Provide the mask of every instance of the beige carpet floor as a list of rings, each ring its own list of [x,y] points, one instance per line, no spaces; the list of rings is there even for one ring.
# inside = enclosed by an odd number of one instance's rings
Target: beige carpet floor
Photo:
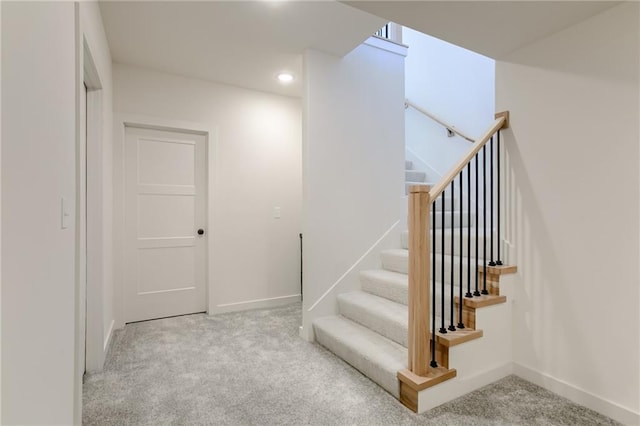
[[[509,377],[421,415],[410,412],[389,394],[321,346],[303,341],[298,335],[301,313],[299,304],[281,308],[211,316],[199,314],[131,324],[116,333],[103,372],[86,376],[84,388],[83,424],[92,425],[470,425],[612,425],[616,422],[514,376]]]

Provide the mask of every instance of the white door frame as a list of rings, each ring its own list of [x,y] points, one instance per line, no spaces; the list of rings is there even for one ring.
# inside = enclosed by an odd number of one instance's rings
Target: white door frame
[[[78,59],[76,81],[77,85],[76,138],[76,218],[75,222],[76,242],[75,264],[76,273],[75,334],[74,421],[79,424],[82,416],[82,383],[85,366],[87,371],[101,371],[104,363],[103,334],[103,262],[102,251],[103,244],[102,151],[102,121],[103,117],[102,98],[102,83],[89,46],[85,37],[82,33],[78,38],[77,53]],[[83,85],[87,86],[86,99]],[[83,220],[85,227],[81,229]]]
[[[206,198],[206,221],[207,237],[205,272],[207,308],[207,313],[211,312],[211,296],[212,292],[211,269],[215,231],[213,213],[215,174],[215,151],[217,136],[217,129],[211,127],[206,124],[194,122],[174,120],[131,114],[114,114],[114,192],[113,196],[114,204],[114,292],[115,328],[122,328],[125,324],[124,304],[125,284],[124,274],[125,258],[125,185],[125,127],[136,127],[157,130],[198,134],[205,136],[205,147],[207,158],[206,181],[207,185]]]
[[[87,228],[86,241],[87,252],[86,325],[86,371],[101,371],[104,365],[106,349],[104,339],[103,291],[104,269],[103,259],[104,233],[103,162],[102,154],[103,146],[103,129],[102,84],[88,45],[84,38],[83,73],[84,83],[87,87],[87,134],[86,157],[87,164],[85,180],[87,189],[86,202]]]

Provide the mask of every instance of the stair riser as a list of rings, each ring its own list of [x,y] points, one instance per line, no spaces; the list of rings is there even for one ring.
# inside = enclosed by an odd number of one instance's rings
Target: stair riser
[[[360,279],[362,290],[367,292],[393,301],[404,305],[408,305],[408,287],[406,282],[404,286],[393,283],[388,283],[384,281],[369,277],[365,275],[361,274]]]
[[[359,306],[351,304],[345,299],[338,298],[339,311],[341,315],[368,328],[389,339],[407,348],[407,335],[408,325],[407,327],[408,316],[401,321],[397,322],[393,322],[378,315],[374,312],[364,309]]]
[[[383,268],[392,271],[407,274],[408,272],[408,258],[404,258],[393,256],[387,256],[383,253],[382,258],[382,262]],[[449,259],[445,257],[445,269],[444,280],[445,284],[451,284],[451,264]],[[454,271],[454,281],[456,286],[459,285],[459,268],[460,262],[459,258],[454,257],[453,265]],[[437,256],[436,263],[436,282],[442,282],[442,270],[440,266],[441,259]],[[466,289],[467,275],[467,262],[463,259],[463,274],[462,274],[465,287]],[[475,268],[472,268],[471,273],[472,287],[475,287]],[[482,276],[480,273],[480,287],[482,287]]]
[[[460,221],[462,218],[462,226],[465,227],[473,226],[475,223],[475,218],[471,217],[471,222],[469,222],[467,213],[465,212],[454,211],[454,212],[449,211],[445,211],[444,216],[444,221],[445,229],[450,228],[453,220],[456,227],[460,227]],[[433,224],[433,219],[430,218],[430,224],[432,228],[442,229],[442,221],[443,215],[441,211],[436,211],[436,218],[435,227]]]
[[[388,271],[398,272],[402,274],[408,274],[409,269],[409,265],[408,252],[404,253],[408,256],[398,256],[391,254],[383,253],[379,256],[382,263],[382,268]]]
[[[466,235],[463,235],[463,240],[462,244],[463,254],[467,257],[469,242],[471,246],[471,256],[475,258],[475,233],[472,232],[471,238],[469,240]],[[451,237],[450,233],[445,233],[445,245],[444,254],[451,255]],[[454,243],[453,247],[455,256],[460,254],[460,245],[459,234],[454,234]],[[437,231],[436,234],[436,253],[442,253],[441,242],[441,232]],[[401,244],[403,249],[408,249],[408,233],[404,232],[401,236]],[[482,235],[482,231],[480,231],[478,241],[479,254],[482,254],[484,250],[483,247],[485,240]],[[486,245],[488,252],[490,249],[490,234],[487,234]],[[497,246],[496,247],[497,241],[494,234],[494,252],[496,252]]]
[[[339,304],[339,311],[341,315],[368,328],[385,337],[407,348],[408,325],[407,322],[398,323],[390,322],[376,316],[370,312],[344,302]],[[442,309],[438,292],[436,307],[436,330],[442,326]],[[449,300],[448,296],[445,300],[445,328],[450,325],[449,308]],[[457,324],[457,312],[454,311],[454,325]],[[433,325],[430,318],[430,326]]]
[[[390,291],[383,282],[373,284],[368,280],[362,280],[362,290],[378,296],[386,298],[395,302],[407,305],[408,295],[408,288],[404,288],[404,291],[396,289]],[[440,317],[442,316],[440,297],[441,291],[441,283],[436,283],[436,315]],[[445,289],[445,310],[447,321],[450,313],[450,288],[448,285]],[[456,285],[454,288],[454,297],[459,296],[459,289]],[[456,309],[454,313],[454,318],[457,323],[458,320],[458,313]],[[466,292],[466,287],[463,287],[463,292]],[[441,325],[438,321],[438,327]]]
[[[399,256],[394,256],[383,253],[381,255],[381,261],[383,269],[390,271],[408,274],[408,258],[404,258]]]
[[[444,200],[445,204],[445,211],[451,211],[451,200],[450,196],[446,196]],[[444,198],[440,197],[436,200],[435,205],[436,211],[441,211],[442,209],[442,201],[443,199]],[[455,197],[454,198],[454,210],[456,210],[460,209],[460,203],[459,198]],[[432,206],[433,208],[433,203]]]
[[[445,259],[445,268],[444,277],[441,269],[440,260],[437,260],[436,275],[436,282],[440,283],[444,281],[445,285],[451,285],[451,265]],[[459,271],[459,267],[460,263],[458,261],[454,261],[453,269],[454,269],[453,285],[456,287],[459,286],[460,280]],[[463,270],[462,274],[463,282],[463,289],[465,289],[467,284],[467,265],[463,262]],[[472,292],[475,287],[475,271],[473,268],[471,271],[471,282]],[[482,283],[480,279],[480,286],[482,286]]]
[[[426,173],[424,172],[413,170],[406,170],[405,173],[405,180],[409,182],[425,182],[426,180]]]

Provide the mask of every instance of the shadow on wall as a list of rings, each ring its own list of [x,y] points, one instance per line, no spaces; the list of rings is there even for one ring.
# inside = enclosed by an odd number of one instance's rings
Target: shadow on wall
[[[592,376],[592,380],[597,386],[605,383],[600,375],[607,374],[600,369],[588,344],[593,341],[593,335],[572,307],[575,296],[566,284],[571,273],[562,266],[554,247],[554,241],[545,222],[540,200],[536,196],[514,133],[518,129],[508,129],[502,133],[506,136],[505,193],[510,195],[505,206],[507,229],[507,239],[512,242],[519,242],[516,258],[509,260],[518,266],[518,283],[514,290],[514,324],[526,326],[514,328],[514,360],[527,360],[524,365],[537,370],[536,366],[542,366],[543,372],[558,377],[566,366],[556,364],[555,352],[569,345],[573,353],[580,354],[580,366]],[[550,335],[554,336],[550,345],[546,343]],[[559,317],[563,318],[562,323],[555,322]]]

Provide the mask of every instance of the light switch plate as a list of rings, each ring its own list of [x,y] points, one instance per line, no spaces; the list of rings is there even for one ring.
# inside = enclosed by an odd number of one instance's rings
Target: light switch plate
[[[66,229],[69,227],[71,219],[71,215],[69,202],[66,198],[62,197],[61,200],[61,229]]]
[[[273,217],[277,219],[281,218],[281,208],[279,207],[274,207],[273,212]]]

